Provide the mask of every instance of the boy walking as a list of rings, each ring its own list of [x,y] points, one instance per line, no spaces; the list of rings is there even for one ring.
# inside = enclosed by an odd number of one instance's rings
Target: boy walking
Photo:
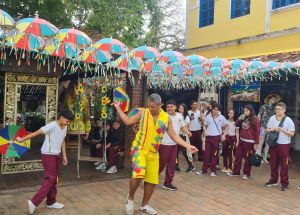
[[[291,137],[293,137],[295,133],[295,126],[293,122],[289,117],[285,115],[286,107],[285,103],[281,102],[276,105],[275,110],[275,114],[268,120],[266,132],[270,132],[275,131],[280,132],[278,137],[276,146],[270,148],[270,161],[271,177],[269,181],[264,185],[268,187],[276,186],[278,181],[279,176],[278,171],[280,166],[280,173],[281,191],[287,191],[288,185],[289,185],[288,174],[289,152],[290,149]]]
[[[41,151],[42,162],[44,170],[44,181],[38,192],[34,196],[31,200],[28,200],[29,214],[33,214],[37,206],[42,202],[45,197],[47,197],[47,208],[60,209],[64,207],[64,205],[60,203],[56,202],[57,188],[56,189],[57,181],[58,177],[59,167],[61,163],[61,157],[63,160],[63,165],[67,165],[68,162],[66,154],[65,139],[67,132],[67,126],[70,121],[74,120],[74,116],[72,112],[68,110],[65,110],[61,112],[59,119],[48,124],[36,131],[22,138],[17,137],[17,142],[23,142],[26,140],[31,139],[39,135],[43,134],[45,135],[45,139],[42,146]]]

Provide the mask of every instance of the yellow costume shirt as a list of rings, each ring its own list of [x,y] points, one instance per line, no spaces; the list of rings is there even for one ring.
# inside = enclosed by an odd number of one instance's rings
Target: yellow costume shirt
[[[168,115],[162,109],[155,123],[149,109],[145,109],[140,120],[139,129],[133,142],[131,151],[132,161],[132,169],[133,167],[132,176],[134,178],[144,178],[144,181],[154,184],[158,184],[159,166],[159,160],[158,149],[162,139],[163,135],[166,131],[168,126]]]

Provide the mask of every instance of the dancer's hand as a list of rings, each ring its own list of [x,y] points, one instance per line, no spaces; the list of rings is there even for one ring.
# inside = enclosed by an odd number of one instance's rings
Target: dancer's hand
[[[23,138],[19,137],[17,137],[16,140],[17,142],[21,143],[25,141]]]
[[[114,102],[113,104],[116,109],[120,108],[121,103],[118,101],[119,102]]]
[[[204,153],[205,149],[205,139],[202,144],[202,150]]]
[[[68,163],[67,157],[65,155],[63,158],[63,164],[65,167]]]
[[[198,150],[198,149],[194,146],[190,145],[189,146],[188,150],[193,154],[194,154],[199,151]]]
[[[192,137],[192,132],[189,132],[188,135],[188,137]]]

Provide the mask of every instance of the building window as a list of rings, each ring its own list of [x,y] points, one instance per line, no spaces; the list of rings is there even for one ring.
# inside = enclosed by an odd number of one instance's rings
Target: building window
[[[250,0],[231,0],[231,19],[243,16],[250,14]]]
[[[300,0],[273,0],[272,9],[275,9],[287,6],[298,3],[300,3]]]
[[[199,26],[200,28],[203,27],[210,25],[212,25],[214,22],[214,0],[200,0],[200,11],[199,22]]]

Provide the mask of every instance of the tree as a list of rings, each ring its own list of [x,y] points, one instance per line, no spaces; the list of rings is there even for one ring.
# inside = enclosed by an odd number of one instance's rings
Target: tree
[[[8,0],[4,1],[0,1],[0,7],[17,19],[28,17],[33,17],[37,15],[41,18],[45,19],[60,28],[74,27],[87,32],[96,41],[100,36],[105,37],[110,37],[118,39],[131,48],[146,44],[150,46],[156,47],[162,50],[169,49],[179,49],[183,47],[184,35],[184,15],[183,4],[184,0],[92,0]],[[98,36],[93,37],[94,33]]]
[[[0,8],[9,13],[14,19],[18,20],[23,18],[39,16],[39,17],[49,21],[56,26],[60,28],[65,27],[71,27],[71,17],[66,14],[66,8],[64,2],[60,0],[6,0],[4,1],[0,1]]]

